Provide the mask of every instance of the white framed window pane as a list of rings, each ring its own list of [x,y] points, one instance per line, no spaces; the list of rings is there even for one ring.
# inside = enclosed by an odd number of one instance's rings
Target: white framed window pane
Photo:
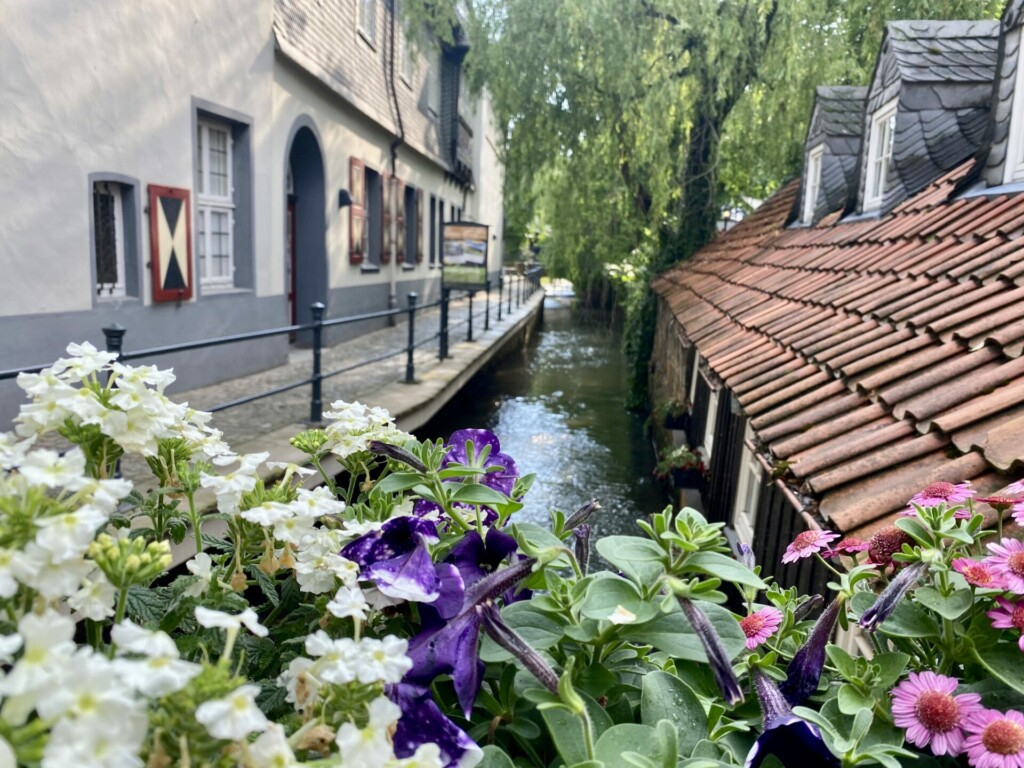
[[[197,210],[197,249],[198,271],[201,279],[206,279],[208,275],[207,262],[206,258],[207,250],[206,235],[207,231],[206,222],[206,217],[207,211],[201,208]]]
[[[230,223],[230,214],[226,211],[210,210],[210,278],[231,278]]]
[[[125,297],[125,274],[124,205],[121,185],[113,182],[98,182],[93,185],[94,241],[94,250],[96,274],[96,289],[98,297]]]
[[[359,0],[360,6],[360,29],[372,42],[376,42],[376,0]]]
[[[199,125],[197,129],[197,162],[199,187],[196,194],[205,194],[207,190],[205,171],[207,164],[204,159],[205,155],[205,147],[204,134],[206,130],[203,125]]]
[[[209,133],[209,187],[207,191],[209,195],[225,198],[229,197],[230,193],[229,184],[229,140],[227,131],[210,128]]]

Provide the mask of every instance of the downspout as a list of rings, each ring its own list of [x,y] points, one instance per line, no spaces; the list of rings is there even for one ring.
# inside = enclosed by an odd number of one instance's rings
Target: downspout
[[[390,38],[388,48],[388,67],[386,75],[394,110],[398,131],[390,146],[390,176],[389,183],[391,187],[390,202],[390,225],[391,229],[390,246],[389,294],[388,301],[389,310],[397,308],[397,229],[398,225],[397,214],[398,209],[397,150],[404,142],[404,127],[402,119],[395,80],[395,39],[397,22],[396,18],[398,9],[396,0],[391,0]],[[390,325],[396,324],[393,315],[390,319]],[[407,250],[410,245],[406,243]]]

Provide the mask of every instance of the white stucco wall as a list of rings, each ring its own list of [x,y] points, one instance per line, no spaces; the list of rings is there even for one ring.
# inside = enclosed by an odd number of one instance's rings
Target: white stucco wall
[[[92,212],[88,173],[114,172],[138,179],[143,197],[148,184],[193,188],[192,98],[200,98],[253,117],[257,293],[273,290],[264,249],[269,240],[271,194],[269,160],[272,52],[270,3],[263,0],[148,0],[144,3],[78,2],[74,0],[9,0],[4,3],[0,37],[0,92],[5,106],[0,111],[0,264],[6,277],[0,316],[89,309],[93,306],[90,264],[89,222]],[[143,265],[149,261],[148,223],[143,213]],[[148,302],[150,273],[143,267],[141,282]]]

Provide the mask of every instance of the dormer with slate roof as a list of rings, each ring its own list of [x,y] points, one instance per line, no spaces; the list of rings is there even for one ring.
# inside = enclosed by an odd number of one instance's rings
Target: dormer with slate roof
[[[999,187],[1005,184],[1024,182],[1024,67],[1020,57],[1022,34],[1024,23],[1024,0],[1010,0],[1003,12],[997,78],[992,93],[990,116],[991,124],[988,144],[984,147],[977,166],[965,180],[964,187],[974,186],[980,179],[986,187]]]
[[[797,211],[799,223],[806,225],[812,225],[831,212],[846,208],[856,190],[857,170],[862,137],[863,114],[867,88],[850,86],[818,86],[806,139],[804,171]]]
[[[901,201],[918,192],[973,155],[982,144],[989,121],[989,107],[998,59],[999,21],[926,21],[889,22],[869,90],[864,117],[856,211],[865,213],[889,211]]]

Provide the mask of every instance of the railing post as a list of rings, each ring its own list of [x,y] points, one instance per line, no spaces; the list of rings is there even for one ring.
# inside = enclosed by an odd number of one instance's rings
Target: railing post
[[[112,325],[101,328],[105,337],[106,351],[117,354],[118,360],[120,360],[123,350],[123,341],[126,331],[124,327],[115,321]]]
[[[523,283],[526,275],[520,275],[517,284],[517,290],[516,305],[518,309],[521,306],[523,293]]]
[[[490,296],[491,284],[489,277],[485,282],[485,311],[484,330],[485,332],[489,330]]]
[[[467,336],[467,342],[473,342],[473,304],[474,292],[469,292],[468,297],[468,313]]]
[[[408,344],[405,383],[410,384],[415,382],[414,371],[415,326],[416,307],[418,295],[414,292],[409,292],[408,297]]]
[[[503,270],[498,274],[498,288],[497,315],[498,322],[501,322],[502,318],[503,292]]]
[[[314,424],[321,423],[323,416],[322,383],[321,354],[322,346],[323,317],[326,306],[320,302],[315,302],[311,305],[312,321],[314,325],[312,330],[313,338],[313,365],[311,385],[310,422]]]
[[[448,324],[449,302],[449,289],[443,287],[441,291],[440,323],[439,340],[439,359],[443,360],[448,357]]]
[[[507,314],[511,316],[512,310],[512,303],[513,285],[513,281],[511,278],[508,282],[508,289],[509,287],[508,296],[508,305]]]

